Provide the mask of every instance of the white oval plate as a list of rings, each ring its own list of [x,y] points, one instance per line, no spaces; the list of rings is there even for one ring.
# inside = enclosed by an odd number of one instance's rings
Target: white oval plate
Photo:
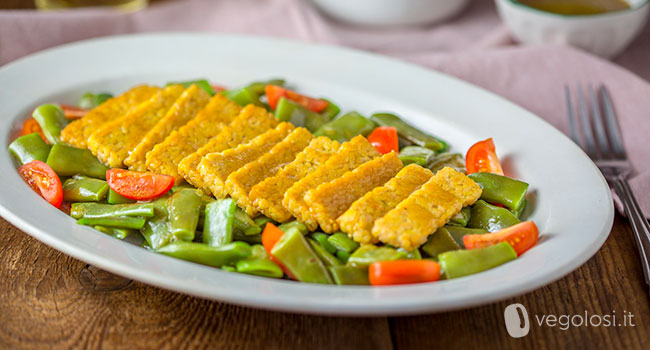
[[[117,93],[139,83],[163,84],[168,81],[205,77],[214,82],[235,87],[254,80],[281,76],[309,95],[325,96],[337,102],[346,110],[354,109],[366,114],[376,111],[395,111],[415,125],[449,141],[456,151],[463,152],[477,140],[493,137],[508,173],[531,183],[529,219],[535,220],[542,233],[538,245],[516,260],[483,273],[459,279],[425,284],[392,287],[330,286],[307,284],[236,274],[159,255],[77,224],[62,212],[51,207],[21,180],[6,149],[0,150],[0,214],[10,222],[42,242],[71,256],[114,273],[160,287],[200,297],[253,307],[294,312],[340,315],[388,315],[436,312],[485,304],[531,291],[562,277],[578,267],[593,255],[605,241],[613,221],[613,204],[607,184],[595,166],[575,144],[544,121],[510,102],[469,84],[436,72],[375,55],[341,48],[274,39],[200,34],[155,34],[115,37],[70,44],[32,55],[0,68],[0,143],[6,148],[11,136],[36,104],[47,102],[73,103],[85,91],[109,91]]]

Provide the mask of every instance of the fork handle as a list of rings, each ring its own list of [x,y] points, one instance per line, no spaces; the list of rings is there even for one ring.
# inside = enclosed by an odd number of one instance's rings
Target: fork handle
[[[614,189],[621,199],[624,207],[625,212],[629,219],[634,233],[644,273],[646,284],[650,287],[650,226],[641,209],[627,181],[624,177],[616,177],[613,182]]]

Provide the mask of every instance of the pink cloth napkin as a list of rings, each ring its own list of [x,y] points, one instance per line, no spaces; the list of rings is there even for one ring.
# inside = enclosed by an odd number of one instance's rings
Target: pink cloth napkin
[[[158,4],[138,13],[124,14],[98,9],[77,10],[60,13],[40,13],[33,11],[0,11],[0,65],[30,53],[67,42],[107,35],[156,31],[205,31],[277,36],[352,47],[376,52],[423,65],[464,79],[501,95],[533,112],[564,132],[568,132],[563,89],[564,84],[591,83],[605,83],[612,94],[628,153],[636,172],[630,182],[646,216],[650,217],[650,160],[646,152],[647,137],[650,133],[650,85],[645,79],[650,80],[650,25],[646,28],[640,37],[613,63],[572,48],[549,46],[516,46],[499,20],[493,3],[489,1],[474,1],[467,10],[451,21],[436,25],[386,30],[357,28],[335,22],[313,8],[306,0],[177,0]],[[615,198],[619,212],[621,203]]]

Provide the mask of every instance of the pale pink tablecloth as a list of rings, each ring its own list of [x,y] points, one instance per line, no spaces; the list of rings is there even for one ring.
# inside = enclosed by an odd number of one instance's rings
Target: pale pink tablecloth
[[[294,0],[179,0],[158,4],[135,14],[121,14],[105,10],[79,10],[60,13],[39,13],[32,11],[0,11],[0,65],[30,53],[64,43],[98,36],[151,31],[205,31],[277,36],[358,48],[396,57],[442,71],[481,86],[505,97],[537,114],[565,133],[568,129],[562,88],[565,83],[605,83],[613,96],[629,156],[636,170],[631,185],[646,215],[650,217],[650,159],[647,149],[650,125],[650,26],[646,27],[641,36],[612,63],[575,49],[563,47],[515,45],[499,20],[492,1],[475,0],[465,12],[453,20],[442,24],[403,29],[380,30],[363,29],[337,23],[311,7],[308,1]]]

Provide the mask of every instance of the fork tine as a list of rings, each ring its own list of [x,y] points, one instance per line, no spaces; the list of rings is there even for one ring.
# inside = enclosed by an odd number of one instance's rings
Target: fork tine
[[[599,93],[604,109],[605,119],[609,136],[613,149],[613,153],[617,156],[625,157],[625,150],[623,146],[621,133],[618,124],[616,115],[614,111],[613,106],[610,95],[604,85],[599,85]]]
[[[610,153],[610,149],[609,144],[605,131],[599,103],[598,97],[596,93],[591,84],[589,84],[588,87],[589,98],[591,102],[591,106],[594,126],[596,137],[600,151],[602,156],[606,156]]]
[[[566,100],[567,112],[569,120],[570,131],[570,135],[572,139],[576,144],[580,145],[580,141],[578,136],[576,122],[575,118],[572,104],[571,100],[570,89],[568,85],[565,85],[565,96]]]
[[[578,85],[578,104],[580,112],[581,117],[581,121],[586,147],[586,152],[592,157],[596,155],[596,150],[595,146],[593,133],[591,127],[590,121],[589,112],[582,89],[582,85]]]

